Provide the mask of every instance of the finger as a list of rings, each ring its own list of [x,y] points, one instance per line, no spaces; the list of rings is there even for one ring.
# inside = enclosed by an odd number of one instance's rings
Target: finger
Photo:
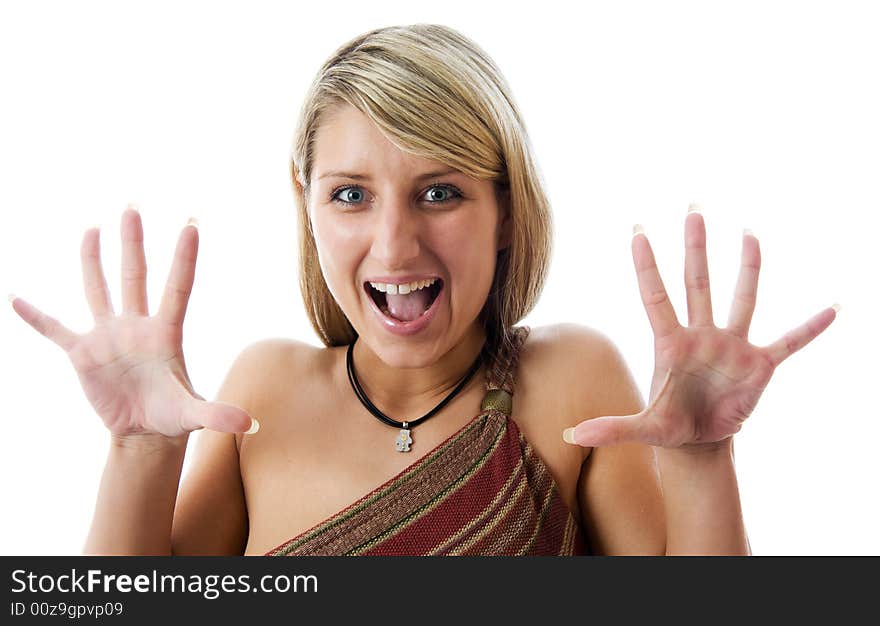
[[[140,214],[131,203],[123,213],[121,223],[122,255],[121,272],[123,312],[144,315],[148,315],[148,311],[146,287],[146,264],[143,239],[143,229]]]
[[[12,306],[16,313],[26,322],[41,334],[46,337],[67,352],[74,346],[78,335],[67,328],[57,320],[45,314],[32,305],[21,298],[12,296]]]
[[[259,429],[259,423],[256,419],[252,419],[245,411],[233,405],[219,401],[209,402],[193,399],[187,403],[181,418],[181,428],[188,431],[204,428],[220,432],[255,434]]]
[[[632,241],[632,252],[642,301],[644,305],[656,339],[662,337],[679,327],[679,323],[664,286],[656,264],[654,255],[649,242],[640,225],[635,225]]]
[[[641,414],[627,416],[606,416],[589,419],[580,423],[571,429],[567,429],[563,434],[564,441],[586,447],[592,447],[614,445],[631,441],[641,441],[644,434],[644,421]]]
[[[763,348],[763,350],[775,368],[784,360],[805,346],[829,326],[836,317],[840,306],[836,304],[831,307],[825,309],[808,320],[804,324],[785,334],[782,338]]]
[[[189,222],[180,235],[177,244],[174,257],[158,314],[169,322],[178,325],[182,325],[194,280],[196,262],[198,250],[198,235],[197,222],[194,218],[190,218]]]
[[[745,230],[743,234],[741,265],[727,326],[729,331],[747,341],[748,333],[756,302],[758,282],[761,263],[760,243],[751,231]]]
[[[108,318],[114,315],[110,294],[102,267],[100,255],[100,230],[97,226],[86,230],[81,246],[81,260],[84,288],[88,304],[96,321]]]
[[[687,298],[688,318],[690,326],[713,326],[713,318],[706,247],[706,234],[704,221],[698,206],[692,204],[689,208],[685,223],[685,265],[684,269]]]

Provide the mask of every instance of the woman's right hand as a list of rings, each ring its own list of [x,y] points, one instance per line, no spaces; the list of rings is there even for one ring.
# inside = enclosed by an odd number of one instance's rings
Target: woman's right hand
[[[143,230],[140,214],[130,204],[121,219],[122,257],[122,314],[115,315],[101,264],[99,228],[88,229],[83,237],[81,255],[85,292],[96,325],[87,334],[77,334],[20,298],[13,299],[13,309],[31,326],[63,349],[73,363],[86,396],[113,436],[124,439],[158,435],[185,439],[191,431],[203,428],[224,432],[244,432],[259,427],[244,410],[229,404],[207,401],[193,390],[186,368],[182,347],[182,330],[186,309],[193,284],[198,247],[198,230],[192,218],[179,237],[172,265],[158,312],[151,318],[148,313]]]

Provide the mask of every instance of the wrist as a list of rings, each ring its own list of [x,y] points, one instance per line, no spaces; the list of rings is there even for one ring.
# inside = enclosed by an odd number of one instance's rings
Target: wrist
[[[160,433],[139,433],[120,435],[111,433],[111,448],[123,451],[139,453],[161,453],[165,452],[178,453],[185,451],[189,437],[189,433],[173,437],[167,436]]]
[[[687,444],[681,446],[669,448],[654,446],[655,454],[660,458],[696,460],[704,459],[709,460],[729,458],[733,459],[733,435],[720,441],[703,443]]]

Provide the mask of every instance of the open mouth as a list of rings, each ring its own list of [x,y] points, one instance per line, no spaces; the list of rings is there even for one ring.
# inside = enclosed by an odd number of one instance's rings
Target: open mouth
[[[406,295],[395,295],[395,300],[412,300],[410,308],[404,305],[401,309],[408,310],[407,314],[403,314],[399,317],[392,313],[389,309],[388,297],[386,293],[375,288],[368,282],[364,283],[364,288],[382,313],[392,319],[403,322],[411,321],[425,314],[433,304],[443,287],[443,279],[437,278],[432,284],[420,290],[425,295],[412,292]]]

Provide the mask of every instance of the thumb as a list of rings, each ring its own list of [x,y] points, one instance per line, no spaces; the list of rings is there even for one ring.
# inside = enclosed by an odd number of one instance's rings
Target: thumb
[[[183,417],[183,426],[187,431],[202,427],[219,432],[255,434],[259,428],[259,422],[239,407],[220,401],[209,402],[201,400],[193,399],[188,405]]]
[[[640,441],[643,435],[644,425],[642,413],[628,416],[605,416],[589,419],[563,431],[563,439],[569,443],[586,447],[607,446],[614,445],[630,441]]]

